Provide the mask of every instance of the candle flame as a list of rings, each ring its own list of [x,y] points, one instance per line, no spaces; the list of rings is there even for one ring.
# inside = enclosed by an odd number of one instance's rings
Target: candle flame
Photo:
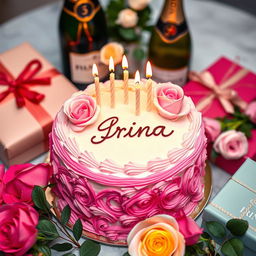
[[[93,64],[92,71],[93,76],[96,76],[94,77],[98,76],[98,69],[96,64]]]
[[[109,71],[112,72],[114,71],[114,62],[112,56],[111,56],[109,60]]]
[[[127,59],[125,55],[123,55],[122,62],[122,68],[124,69],[128,69],[128,63]]]
[[[140,74],[138,70],[137,70],[135,74],[135,82],[136,84],[140,83]]]
[[[152,76],[152,70],[151,65],[149,61],[147,61],[146,68],[146,76],[147,78],[151,78]]]

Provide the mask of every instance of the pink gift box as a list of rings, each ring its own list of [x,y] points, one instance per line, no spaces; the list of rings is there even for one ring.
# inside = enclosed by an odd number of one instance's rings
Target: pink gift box
[[[0,147],[0,159],[7,165],[23,163],[29,161],[40,154],[44,152],[48,151],[48,134],[51,130],[51,126],[54,118],[65,100],[78,90],[32,47],[28,43],[24,43],[10,50],[0,54]],[[18,82],[14,82],[25,69],[26,75],[21,78],[24,80],[24,87],[19,93],[26,95],[26,97],[21,96],[17,97],[12,91]],[[30,79],[27,78],[33,73],[33,69],[37,73]],[[9,89],[11,92],[5,98],[5,92]],[[25,105],[18,108],[17,99],[19,103]],[[39,100],[41,103],[34,103]],[[13,92],[17,92],[16,88]]]
[[[222,84],[225,76],[229,78],[235,75],[244,68],[238,64],[233,62],[225,57],[221,57],[212,65],[209,68],[205,69],[212,74],[217,85]],[[256,75],[250,71],[240,78],[236,80],[229,88],[230,88],[236,91],[238,96],[244,101],[248,103],[256,99]],[[256,160],[256,130],[253,130],[251,138],[248,139],[249,145],[249,149],[248,154],[240,159],[234,160],[228,160],[220,156],[213,160],[215,164],[231,174],[234,174],[238,168],[242,165],[245,160],[249,157]],[[198,82],[194,81],[189,81],[183,88],[186,95],[191,97],[196,105],[201,102],[206,97],[211,93],[210,89]],[[225,110],[217,97],[214,97],[210,102],[205,108],[201,110],[203,116],[211,118],[222,117],[229,115]],[[211,148],[212,144],[208,146]]]

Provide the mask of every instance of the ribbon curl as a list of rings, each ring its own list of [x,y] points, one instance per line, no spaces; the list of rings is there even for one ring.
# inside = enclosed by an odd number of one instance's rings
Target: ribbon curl
[[[197,110],[201,111],[209,105],[215,98],[219,100],[222,106],[227,113],[234,113],[234,105],[238,106],[243,110],[247,107],[247,103],[240,98],[237,93],[234,89],[230,88],[234,83],[238,81],[245,76],[249,71],[245,69],[242,69],[228,79],[223,82],[219,85],[215,82],[213,75],[208,71],[204,71],[200,73],[192,71],[189,74],[189,78],[194,81],[198,82],[204,86],[211,90],[205,97],[200,100],[196,106]]]
[[[16,79],[11,77],[7,72],[0,72],[0,86],[8,86],[8,88],[0,94],[0,102],[4,100],[10,93],[13,93],[15,97],[17,107],[20,108],[25,105],[25,99],[26,99],[33,103],[38,104],[44,99],[45,95],[32,90],[28,87],[39,85],[44,85],[49,86],[51,83],[51,76],[42,77],[38,77],[39,72],[42,68],[42,64],[39,60],[35,59],[28,63]]]

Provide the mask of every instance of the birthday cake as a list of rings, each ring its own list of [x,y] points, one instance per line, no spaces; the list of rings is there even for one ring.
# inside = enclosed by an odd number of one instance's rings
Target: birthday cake
[[[162,213],[174,216],[182,210],[187,215],[191,214],[203,197],[204,191],[203,177],[205,173],[206,147],[206,141],[201,113],[197,111],[191,99],[184,95],[182,88],[170,83],[160,84],[152,83],[153,90],[149,91],[146,80],[135,86],[134,80],[129,80],[125,91],[123,80],[116,80],[113,92],[109,81],[100,84],[100,94],[96,94],[97,89],[93,83],[84,91],[78,92],[65,102],[54,122],[51,137],[51,161],[54,171],[55,186],[53,190],[56,195],[56,205],[61,212],[67,204],[72,208],[70,222],[74,224],[80,218],[82,222],[83,229],[111,240],[125,240],[129,232],[136,223],[148,217]]]

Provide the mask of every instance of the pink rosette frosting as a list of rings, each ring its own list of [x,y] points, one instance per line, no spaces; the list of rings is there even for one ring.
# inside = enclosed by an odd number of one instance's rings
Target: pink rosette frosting
[[[97,119],[99,115],[100,111],[99,105],[98,107],[94,98],[82,92],[77,92],[79,93],[76,93],[69,99],[64,103],[63,111],[66,115],[68,117],[70,126],[72,130],[78,132],[78,131],[82,131],[85,127],[94,123]]]
[[[98,193],[96,199],[96,205],[101,208],[104,212],[108,213],[112,216],[113,216],[117,219],[122,215],[124,214],[123,207],[122,209],[123,198],[120,193],[119,191],[111,189],[106,189],[108,190],[104,190]]]
[[[149,189],[142,189],[141,191],[125,201],[122,206],[123,206],[124,211],[128,213],[129,215],[137,217],[142,217],[149,216],[150,214],[155,208],[159,201],[159,199],[158,195]]]
[[[158,84],[155,88],[154,91],[154,103],[160,115],[168,119],[176,119],[185,116],[190,112],[192,107],[191,100],[189,97],[184,96],[184,92],[182,88],[180,86],[173,84],[169,82],[169,83]]]
[[[246,155],[248,151],[248,142],[246,137],[244,133],[234,130],[230,130],[220,134],[214,143],[213,147],[216,152],[221,154],[225,159],[238,159]]]
[[[77,177],[67,170],[65,168],[59,167],[58,173],[55,177],[56,181],[56,186],[54,189],[56,193],[57,189],[57,194],[61,196],[67,203],[71,208],[79,214],[84,215],[91,218],[91,213],[89,207],[95,200],[96,196],[94,191],[89,183],[88,183],[86,178]]]
[[[7,255],[23,256],[31,247],[35,244],[37,235],[37,231],[36,227],[38,223],[39,215],[37,211],[32,207],[24,203],[14,203],[0,206],[0,251],[4,252]]]
[[[213,142],[218,137],[221,132],[221,126],[220,122],[214,119],[205,117],[203,118],[205,130],[206,136],[210,142]]]
[[[254,102],[249,103],[245,111],[245,114],[249,116],[251,121],[256,124],[256,101],[252,101]]]

